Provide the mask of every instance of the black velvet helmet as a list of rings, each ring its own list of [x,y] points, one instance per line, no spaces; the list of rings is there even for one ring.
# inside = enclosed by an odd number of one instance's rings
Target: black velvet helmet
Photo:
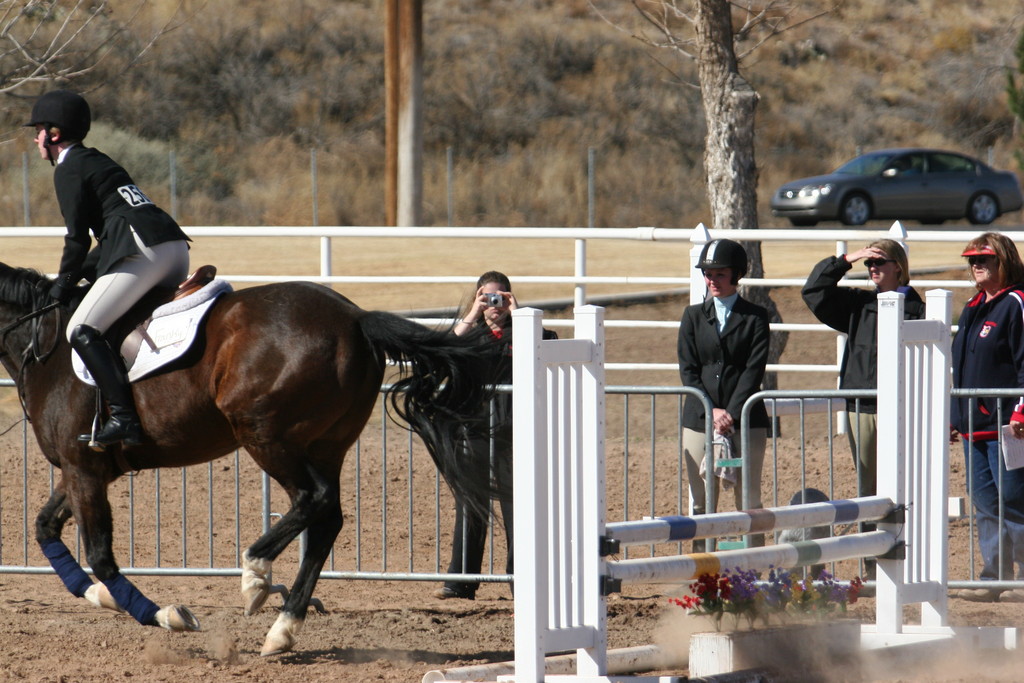
[[[697,263],[697,268],[701,270],[716,268],[731,268],[733,272],[733,280],[737,281],[746,274],[748,265],[747,255],[742,245],[735,241],[727,239],[716,239],[706,244]]]
[[[83,140],[91,128],[91,110],[85,99],[79,94],[66,90],[55,90],[42,95],[33,106],[31,114],[31,120],[23,125],[30,127],[39,124],[59,128],[65,140]]]

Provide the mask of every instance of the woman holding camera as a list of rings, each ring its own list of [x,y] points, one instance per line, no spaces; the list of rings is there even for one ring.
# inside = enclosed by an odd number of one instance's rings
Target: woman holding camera
[[[478,277],[476,294],[469,311],[461,318],[454,329],[455,335],[463,335],[478,325],[485,325],[490,328],[493,336],[501,340],[506,329],[511,327],[510,313],[519,307],[507,276],[497,271],[489,271]]]
[[[475,468],[482,480],[478,489],[479,499],[475,501],[457,500],[452,552],[447,573],[480,574],[489,519],[474,511],[488,509],[490,492],[496,488],[502,491],[500,504],[507,545],[506,573],[513,573],[513,512],[511,492],[512,480],[512,397],[510,393],[500,393],[484,409],[490,417],[491,430],[468,428],[462,446],[462,458],[466,467]],[[453,330],[456,335],[464,335],[481,328],[488,332],[481,338],[502,344],[500,382],[508,384],[512,382],[511,343],[511,312],[519,307],[508,277],[497,271],[488,271],[478,278],[476,292],[469,309],[460,319]],[[442,599],[456,598],[474,599],[479,583],[474,581],[447,581],[433,596]],[[554,331],[544,330],[544,339],[558,338]]]

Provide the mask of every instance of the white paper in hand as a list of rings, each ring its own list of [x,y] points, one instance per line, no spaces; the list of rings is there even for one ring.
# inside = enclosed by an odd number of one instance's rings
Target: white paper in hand
[[[1007,470],[1011,470],[1024,467],[1024,438],[1019,439],[1014,436],[1012,425],[1005,425],[1001,428],[1002,433],[1004,462]]]

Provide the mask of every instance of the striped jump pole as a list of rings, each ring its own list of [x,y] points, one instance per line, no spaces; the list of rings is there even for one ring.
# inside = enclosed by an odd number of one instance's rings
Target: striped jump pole
[[[825,539],[742,549],[674,556],[606,561],[607,577],[623,582],[674,583],[695,579],[704,574],[716,574],[726,569],[733,571],[763,570],[771,567],[785,569],[866,557],[876,557],[888,553],[897,543],[897,537],[888,531],[874,531]]]
[[[764,533],[779,530],[843,524],[886,519],[896,508],[892,500],[882,495],[843,500],[733,512],[714,513],[697,516],[667,516],[606,524],[605,538],[622,546],[680,541],[755,533]]]

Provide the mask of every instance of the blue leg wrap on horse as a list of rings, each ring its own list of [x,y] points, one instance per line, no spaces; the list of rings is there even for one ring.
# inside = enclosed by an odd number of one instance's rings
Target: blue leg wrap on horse
[[[147,598],[126,578],[118,573],[114,578],[103,582],[118,605],[141,624],[146,625],[155,625],[154,618],[159,609],[157,605]]]
[[[83,597],[86,591],[92,584],[92,580],[73,557],[63,542],[55,538],[50,538],[40,542],[40,546],[44,555],[48,560],[58,576],[70,592],[77,597]]]

